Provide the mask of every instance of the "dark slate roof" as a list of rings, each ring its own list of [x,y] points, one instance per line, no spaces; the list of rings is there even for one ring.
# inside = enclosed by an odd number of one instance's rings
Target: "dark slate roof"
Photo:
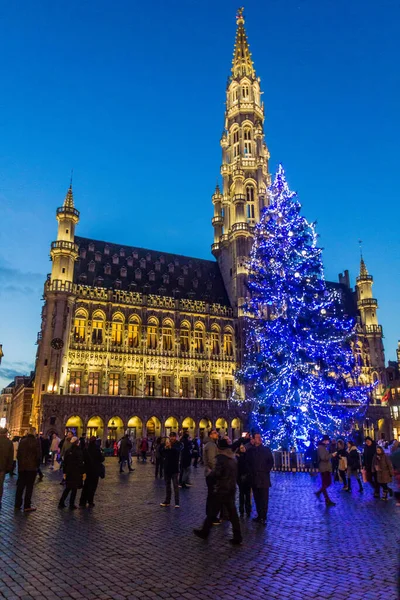
[[[75,241],[79,246],[79,256],[76,262],[74,272],[74,282],[78,284],[104,287],[108,289],[118,289],[136,291],[147,294],[163,295],[172,297],[199,300],[230,306],[228,298],[218,264],[214,261],[194,258],[152,250],[116,244],[75,236]]]

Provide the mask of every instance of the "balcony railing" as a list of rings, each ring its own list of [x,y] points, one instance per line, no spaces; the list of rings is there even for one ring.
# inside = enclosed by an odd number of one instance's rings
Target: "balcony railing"
[[[377,307],[378,304],[377,299],[373,298],[365,298],[363,299],[358,301],[359,306],[364,306]]]
[[[72,251],[77,253],[79,248],[78,244],[72,242],[60,240],[56,241],[51,242],[51,250],[57,249],[59,250],[63,250]]]
[[[215,226],[222,226],[223,224],[223,217],[220,215],[218,215],[212,218],[212,225]]]
[[[73,218],[79,219],[79,215],[80,215],[79,211],[75,208],[62,206],[57,208],[56,213],[57,216],[61,215],[70,216],[75,217]]]
[[[364,329],[366,333],[375,333],[381,335],[382,335],[382,326],[380,325],[369,325],[364,327]]]

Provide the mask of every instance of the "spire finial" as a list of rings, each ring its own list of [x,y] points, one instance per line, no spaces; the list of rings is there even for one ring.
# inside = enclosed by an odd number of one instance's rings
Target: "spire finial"
[[[234,56],[232,64],[232,78],[240,78],[246,76],[252,78],[256,77],[255,71],[244,26],[245,21],[244,16],[244,8],[240,7],[237,12],[236,18],[237,24],[237,28],[234,49]]]
[[[368,271],[365,264],[363,257],[362,246],[362,240],[360,239],[358,240],[360,251],[360,278],[367,276],[368,276]]]
[[[72,186],[73,173],[73,169],[71,169],[70,183],[69,188],[66,195],[63,206],[67,208],[74,208],[74,204]]]

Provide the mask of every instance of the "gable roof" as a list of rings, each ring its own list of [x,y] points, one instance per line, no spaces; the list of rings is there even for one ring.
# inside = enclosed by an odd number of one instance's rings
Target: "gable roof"
[[[79,246],[79,255],[74,268],[74,283],[102,287],[109,289],[118,289],[136,291],[143,293],[198,300],[230,306],[229,301],[217,262],[147,249],[117,244],[75,236],[75,241]]]

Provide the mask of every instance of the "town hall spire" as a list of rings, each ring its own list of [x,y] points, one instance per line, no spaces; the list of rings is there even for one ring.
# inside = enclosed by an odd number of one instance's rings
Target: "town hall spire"
[[[244,76],[248,76],[254,80],[256,76],[250,50],[244,25],[245,21],[243,13],[244,9],[243,7],[238,9],[237,16],[237,26],[232,65],[232,77],[236,79]]]

